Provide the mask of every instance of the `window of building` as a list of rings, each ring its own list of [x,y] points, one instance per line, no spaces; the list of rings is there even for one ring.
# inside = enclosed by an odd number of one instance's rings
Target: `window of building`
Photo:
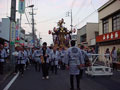
[[[104,34],[109,32],[109,23],[108,19],[104,20],[103,21],[103,32]]]
[[[99,34],[99,32],[95,32],[95,36],[96,38]]]
[[[80,42],[86,42],[86,34],[85,34],[81,36],[80,37]]]
[[[120,12],[114,16],[113,19],[113,31],[115,31],[120,30]]]

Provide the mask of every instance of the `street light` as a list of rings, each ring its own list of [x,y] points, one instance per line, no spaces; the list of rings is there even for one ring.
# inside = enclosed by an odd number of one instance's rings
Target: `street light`
[[[31,5],[27,7],[32,8],[32,15],[31,13],[32,17],[32,28],[33,40],[33,46],[35,46],[35,32],[34,28],[35,30],[34,26],[35,22],[34,24],[34,10],[33,9],[34,5]]]
[[[34,6],[35,5],[31,5],[27,7],[33,8]]]

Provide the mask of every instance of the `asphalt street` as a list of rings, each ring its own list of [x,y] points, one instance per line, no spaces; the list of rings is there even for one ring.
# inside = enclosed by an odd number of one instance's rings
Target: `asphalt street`
[[[24,76],[22,77],[19,75],[18,77],[8,90],[70,90],[69,87],[70,89],[69,80],[69,72],[66,70],[59,70],[57,75],[53,74],[50,72],[49,71],[50,76],[49,80],[42,80],[42,74],[41,72],[37,72],[35,71],[33,66],[31,66],[29,70],[25,71]],[[112,77],[104,76],[100,77],[102,76],[96,77],[91,77],[84,75],[82,79],[81,80],[80,87],[81,85],[81,90],[120,90],[120,72],[115,72],[115,73]]]

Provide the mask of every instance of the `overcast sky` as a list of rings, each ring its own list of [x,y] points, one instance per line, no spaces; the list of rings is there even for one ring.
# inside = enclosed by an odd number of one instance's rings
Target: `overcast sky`
[[[87,23],[88,22],[98,22],[98,16],[97,9],[109,0],[26,0],[26,7],[33,4],[35,5],[34,9],[35,9],[34,11],[36,15],[35,16],[35,20],[36,24],[35,27],[37,30],[37,34],[38,36],[40,32],[40,34],[44,43],[44,41],[48,42],[48,45],[52,43],[52,36],[48,34],[48,31],[53,29],[53,27],[57,26],[57,22],[62,18],[64,18],[66,23],[65,25],[69,30],[70,28],[70,17],[66,17],[66,13],[70,11],[72,8],[73,14],[73,26],[77,29],[81,27]],[[0,18],[4,18],[8,16],[10,16],[10,8],[11,0],[0,0]],[[28,23],[24,14],[22,16],[22,26],[26,31],[26,33],[32,32],[32,30],[29,24],[25,24]],[[30,17],[29,12],[32,10],[28,8],[26,8],[26,12],[29,20],[31,23],[31,15]],[[20,16],[18,12],[17,14],[17,18],[21,17]],[[20,0],[17,0],[17,10],[18,8],[18,1]]]

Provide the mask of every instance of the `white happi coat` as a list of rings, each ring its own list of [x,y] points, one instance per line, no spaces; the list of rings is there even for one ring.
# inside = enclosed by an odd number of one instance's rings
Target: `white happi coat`
[[[0,55],[0,62],[5,62],[5,58],[7,57],[7,53],[6,53],[5,49],[2,49]]]
[[[35,50],[33,54],[33,59],[34,57],[35,62],[37,62],[41,63],[40,54],[41,56],[40,50]]]
[[[25,64],[26,63],[26,59],[24,55],[24,52],[20,51],[18,53],[17,59],[17,63],[20,64]]]
[[[48,55],[47,60],[46,58],[46,63],[49,63],[50,61],[50,54],[51,50],[48,48],[46,48],[46,55]],[[41,47],[40,52],[43,57],[43,48],[42,49]]]
[[[59,57],[59,52],[57,51],[56,50],[55,54],[53,50],[50,55],[51,63],[51,65],[58,65]]]
[[[66,54],[66,58],[65,62],[68,66],[69,63],[70,74],[73,75],[78,75],[80,71],[78,67],[78,65],[83,64],[84,64],[84,60],[82,58],[81,50],[77,47],[73,46],[75,47],[71,47],[67,50]]]
[[[28,54],[26,50],[24,50],[24,54],[25,62],[29,61],[28,60]]]
[[[66,50],[61,50],[60,54],[60,58],[63,63],[65,63],[65,60]]]

